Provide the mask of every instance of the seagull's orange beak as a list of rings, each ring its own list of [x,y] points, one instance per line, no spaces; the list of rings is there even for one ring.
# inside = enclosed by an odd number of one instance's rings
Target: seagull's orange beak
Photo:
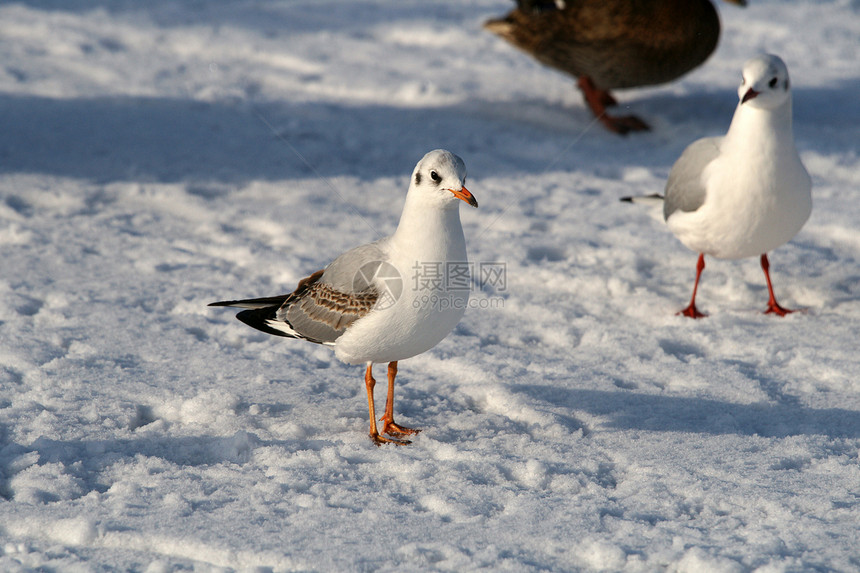
[[[473,207],[478,208],[478,202],[468,189],[464,185],[460,190],[452,189],[448,190],[456,197],[464,201]]]
[[[742,98],[741,102],[742,104],[756,97],[760,92],[755,91],[754,89],[750,88],[744,95]]]

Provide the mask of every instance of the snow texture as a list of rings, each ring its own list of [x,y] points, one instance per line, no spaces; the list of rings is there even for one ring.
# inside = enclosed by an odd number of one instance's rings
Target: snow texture
[[[507,0],[346,0],[238,1],[24,0],[0,6],[0,571],[562,571],[787,572],[860,570],[860,232],[860,106],[860,2],[752,0],[746,9],[719,3],[724,31],[717,52],[700,68],[671,85],[618,93],[622,109],[650,121],[653,131],[621,138],[594,124],[570,78],[550,71],[480,28],[483,21],[511,8]],[[410,447],[377,447],[369,441],[362,368],[339,364],[327,348],[265,335],[241,325],[229,310],[206,308],[211,301],[281,294],[348,248],[390,234],[397,223],[410,172],[424,152],[447,147],[465,160],[480,209],[461,209],[471,260],[504,265],[504,281],[475,281],[471,305],[457,329],[432,351],[401,363],[395,406],[398,422],[425,429]],[[781,55],[792,72],[796,144],[814,181],[812,218],[794,240],[770,254],[779,302],[808,310],[781,318],[761,314],[768,298],[758,260],[709,261],[698,296],[705,321],[674,316],[690,297],[696,257],[673,238],[655,208],[619,203],[620,196],[661,192],[672,162],[693,139],[726,132],[743,62],[763,50]]]

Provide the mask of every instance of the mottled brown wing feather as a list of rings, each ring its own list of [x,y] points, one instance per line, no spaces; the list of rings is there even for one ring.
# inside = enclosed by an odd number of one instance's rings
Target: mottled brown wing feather
[[[372,287],[360,292],[347,294],[339,291],[324,283],[315,282],[307,286],[306,290],[292,301],[288,299],[277,313],[277,319],[287,321],[298,334],[324,342],[332,342],[344,332],[349,325],[372,310],[380,294]]]
[[[298,287],[284,302],[273,316],[268,319],[268,325],[272,327],[272,321],[283,322],[299,337],[323,344],[331,343],[338,339],[346,330],[348,326],[372,310],[380,294],[374,288],[370,287],[356,293],[345,293],[335,289],[331,285],[319,281],[324,271],[318,271],[300,282]]]

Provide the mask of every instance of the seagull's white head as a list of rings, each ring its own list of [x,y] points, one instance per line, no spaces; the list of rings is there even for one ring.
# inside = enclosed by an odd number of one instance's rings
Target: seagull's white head
[[[431,202],[446,205],[452,205],[459,199],[474,207],[478,206],[477,201],[465,186],[466,170],[463,160],[455,154],[445,150],[435,150],[426,154],[417,164],[412,176],[409,193],[418,195]]]
[[[738,90],[738,94],[742,105],[760,109],[775,109],[791,98],[789,75],[787,67],[781,58],[775,55],[764,54],[747,61],[743,68],[742,80]]]

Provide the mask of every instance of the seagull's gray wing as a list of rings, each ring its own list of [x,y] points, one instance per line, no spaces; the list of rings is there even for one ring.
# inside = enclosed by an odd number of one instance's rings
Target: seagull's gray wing
[[[294,292],[275,297],[213,303],[209,306],[229,306],[250,309],[239,313],[237,318],[248,325],[270,334],[303,339],[322,344],[331,344],[345,332],[349,325],[372,310],[380,295],[372,280],[375,275],[375,270],[387,260],[387,256],[374,242],[351,250],[338,257],[324,270],[319,271],[302,280]]]
[[[723,137],[712,137],[697,140],[688,146],[672,167],[666,184],[664,202],[664,219],[668,219],[675,211],[680,210],[686,212],[696,211],[705,202],[706,192],[702,179],[702,173],[707,165],[719,155],[719,147]]]

